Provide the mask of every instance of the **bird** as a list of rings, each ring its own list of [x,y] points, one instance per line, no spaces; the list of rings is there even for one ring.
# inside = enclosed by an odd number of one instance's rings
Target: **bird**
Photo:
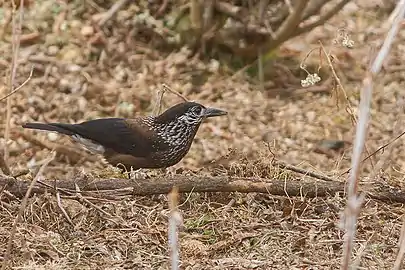
[[[101,154],[108,163],[125,171],[144,169],[163,169],[174,165],[181,161],[188,152],[191,146],[198,129],[205,119],[212,117],[227,115],[228,111],[207,107],[196,102],[187,101],[175,105],[169,108],[158,116],[138,116],[134,118],[101,118],[82,122],[77,124],[57,123],[45,123],[29,122],[22,125],[23,128],[41,130],[55,132],[70,136],[73,140],[81,145],[92,153]]]

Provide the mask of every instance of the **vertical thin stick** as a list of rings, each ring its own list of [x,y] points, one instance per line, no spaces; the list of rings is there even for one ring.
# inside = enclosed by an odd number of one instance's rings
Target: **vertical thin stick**
[[[169,225],[168,236],[170,253],[171,269],[174,270],[179,270],[179,258],[178,235],[178,226],[182,224],[182,217],[178,210],[178,199],[179,195],[177,187],[173,187],[172,191],[169,194],[169,206],[170,212]]]
[[[180,98],[185,102],[189,101],[188,100],[188,99],[177,91],[176,91],[172,89],[167,85],[166,84],[162,84],[162,89],[157,90],[157,94],[154,106],[152,113],[153,116],[155,116],[159,115],[161,110],[163,97],[166,92],[167,91],[168,91],[173,94],[174,94]]]
[[[15,81],[16,72],[18,64],[18,59],[20,43],[21,32],[24,10],[24,0],[20,0],[19,14],[18,21],[16,21],[16,15],[15,17],[16,9],[16,4],[13,0],[13,6],[12,13],[13,11],[12,20],[12,60],[10,73],[9,84],[9,93],[13,92]],[[10,95],[7,99],[7,108],[5,128],[5,132],[4,139],[5,137],[4,152],[4,158],[6,162],[9,157],[8,143],[10,138],[10,131],[11,109],[11,98]]]
[[[363,81],[363,90],[362,88],[359,110],[359,119],[356,128],[356,135],[354,140],[351,167],[348,183],[348,193],[347,206],[345,212],[345,220],[344,224],[346,230],[344,247],[343,252],[342,269],[349,269],[350,261],[356,229],[357,218],[364,198],[363,194],[358,197],[358,187],[361,161],[361,157],[364,147],[366,138],[367,128],[370,116],[370,107],[373,89],[373,80],[380,70],[384,59],[386,59],[394,39],[398,31],[401,22],[405,14],[405,0],[397,4],[401,6],[400,11],[397,16],[390,29],[378,54],[372,64],[370,70]]]
[[[258,51],[258,77],[260,85],[261,90],[263,91],[265,90],[264,83],[265,78],[264,77],[264,62],[262,48],[259,48]]]
[[[185,96],[181,94],[177,91],[171,88],[166,84],[162,84],[163,89],[166,91],[168,91],[177,96],[183,100],[183,102],[185,102],[189,101]]]
[[[163,86],[163,89],[158,89],[156,98],[154,106],[152,113],[153,116],[155,116],[159,115],[161,110],[163,97],[166,90]]]
[[[4,153],[0,148],[0,170],[5,174],[9,176],[11,176],[11,174],[12,174],[10,169],[7,164],[4,158]]]
[[[394,264],[393,270],[398,270],[403,269],[402,266],[402,262],[404,257],[405,251],[405,217],[404,215],[403,222],[401,230],[401,233],[399,241],[399,249],[396,260]]]

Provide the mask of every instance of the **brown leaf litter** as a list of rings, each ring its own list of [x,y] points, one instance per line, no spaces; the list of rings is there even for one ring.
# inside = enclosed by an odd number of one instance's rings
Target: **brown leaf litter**
[[[165,83],[188,98],[229,111],[229,117],[212,121],[202,126],[188,155],[172,170],[204,174],[215,174],[222,170],[238,175],[268,177],[271,173],[265,165],[273,156],[290,164],[322,173],[344,181],[345,175],[338,177],[350,167],[351,145],[346,146],[337,153],[326,154],[314,151],[321,140],[352,141],[354,128],[347,111],[347,101],[356,111],[362,76],[370,56],[368,45],[379,44],[386,32],[381,23],[390,13],[381,14],[373,7],[362,7],[357,1],[329,22],[310,33],[285,43],[285,48],[299,42],[310,48],[318,46],[318,38],[329,49],[338,29],[345,27],[355,42],[354,49],[333,47],[334,65],[348,94],[348,101],[342,100],[322,92],[312,91],[280,98],[269,90],[259,91],[243,74],[231,75],[217,67],[214,60],[206,62],[192,56],[190,51],[184,48],[177,52],[161,53],[131,31],[131,20],[138,10],[133,2],[103,31],[93,23],[92,18],[108,9],[96,0],[78,4],[44,0],[32,2],[25,15],[23,34],[36,33],[21,46],[17,81],[22,83],[35,63],[34,75],[24,88],[13,95],[11,127],[15,136],[8,142],[11,157],[7,162],[13,173],[30,168],[32,176],[55,148],[63,148],[45,172],[46,179],[68,179],[78,172],[114,174],[98,157],[82,154],[66,137],[49,137],[46,133],[21,131],[20,124],[29,121],[55,121],[72,123],[99,117],[116,116],[129,117],[152,112],[157,91]],[[339,228],[339,220],[346,201],[340,197],[313,198],[231,193],[189,193],[180,195],[179,208],[185,224],[180,229],[180,256],[182,269],[337,269],[342,255],[343,232]],[[168,269],[167,230],[169,212],[166,195],[127,196],[117,200],[89,200],[94,206],[83,200],[45,194],[30,198],[14,238],[11,265],[19,269]],[[390,269],[395,259],[403,214],[403,206],[367,199],[359,218],[353,259],[359,259],[361,267],[368,269]],[[376,83],[367,144],[371,152],[397,135],[394,123],[402,123],[403,99],[403,37],[399,36],[386,64],[390,71],[382,74]],[[397,143],[391,147],[387,167],[380,178],[368,180],[370,185],[376,183],[401,187],[405,162],[403,143]],[[0,202],[0,259],[4,253],[11,228],[21,203],[15,200]],[[3,40],[0,44],[0,66],[10,62],[11,45]],[[182,100],[175,95],[166,92],[163,101],[164,108]],[[364,172],[374,171],[371,162],[366,161]],[[224,170],[220,165],[232,161],[233,167]],[[2,67],[0,73],[5,80],[8,70]],[[306,49],[294,56],[303,60]],[[0,106],[0,115],[6,115],[5,106]],[[317,63],[319,59],[313,55],[308,61]],[[328,91],[335,94],[332,80]],[[55,18],[50,10],[61,15]],[[246,159],[239,159],[239,152]]]

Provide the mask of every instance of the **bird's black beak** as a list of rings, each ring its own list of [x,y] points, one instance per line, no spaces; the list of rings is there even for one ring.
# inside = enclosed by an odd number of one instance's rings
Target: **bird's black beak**
[[[211,117],[226,115],[228,114],[227,112],[219,109],[213,108],[206,108],[204,112],[204,115],[206,118]]]

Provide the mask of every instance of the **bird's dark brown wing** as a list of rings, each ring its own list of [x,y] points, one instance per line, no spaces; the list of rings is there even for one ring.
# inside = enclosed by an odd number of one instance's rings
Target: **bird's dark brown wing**
[[[154,134],[147,125],[143,124],[141,119],[107,118],[92,120],[78,124],[68,124],[56,123],[52,125],[65,129],[79,135],[84,138],[89,139],[107,148],[119,153],[132,155],[136,157],[145,157],[156,151],[166,147],[164,143],[158,140]]]

